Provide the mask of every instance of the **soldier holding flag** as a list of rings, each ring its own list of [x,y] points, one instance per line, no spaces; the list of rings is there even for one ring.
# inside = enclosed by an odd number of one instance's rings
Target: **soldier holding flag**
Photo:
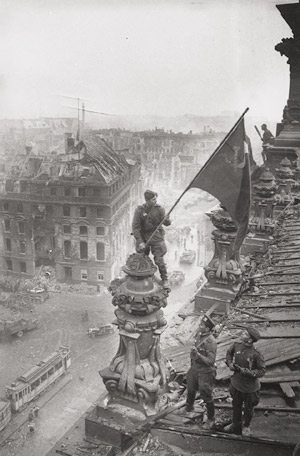
[[[147,256],[151,252],[154,258],[154,261],[159,270],[163,287],[168,287],[168,277],[166,264],[164,260],[164,255],[168,252],[164,238],[165,232],[161,224],[168,226],[172,223],[167,215],[166,217],[164,208],[157,204],[157,193],[147,189],[144,194],[145,204],[137,207],[135,211],[132,223],[132,233],[136,240],[136,248],[137,252],[144,252]]]
[[[248,143],[245,131],[244,118],[247,108],[230,131],[222,141],[215,151],[173,205],[165,216],[165,210],[156,203],[157,193],[147,189],[144,195],[146,203],[136,209],[132,224],[132,231],[137,243],[137,251],[147,254],[151,251],[154,257],[154,261],[158,267],[161,275],[163,286],[168,286],[166,265],[163,258],[167,250],[164,238],[164,232],[162,225],[170,225],[169,215],[187,191],[192,188],[198,188],[207,192],[216,197],[229,213],[237,227],[237,235],[232,250],[232,256],[238,252],[247,233],[249,217],[251,193]]]

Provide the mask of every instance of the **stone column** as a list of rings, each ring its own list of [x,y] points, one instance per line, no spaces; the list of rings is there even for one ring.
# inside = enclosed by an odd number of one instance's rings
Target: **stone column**
[[[123,269],[126,275],[123,279],[117,279],[111,282],[110,289],[113,296],[112,304],[117,307],[115,311],[116,319],[115,324],[118,325],[120,341],[118,351],[108,367],[99,372],[109,393],[109,402],[127,406],[149,415],[157,412],[159,396],[167,390],[170,373],[167,361],[161,353],[160,348],[160,336],[166,327],[166,321],[161,308],[166,306],[169,290],[162,288],[154,276],[156,267],[147,255],[136,253],[129,257]]]
[[[242,271],[240,261],[239,252],[234,252],[233,247],[237,232],[236,226],[229,215],[223,208],[211,213],[210,217],[213,224],[217,229],[212,232],[213,239],[215,244],[215,250],[213,258],[204,269],[207,280],[205,284],[197,293],[195,297],[195,308],[196,312],[208,310],[213,304],[218,303],[217,309],[225,313],[228,312],[230,303],[234,300],[242,282]]]
[[[277,123],[277,128],[276,137],[274,142],[274,146],[269,146],[266,150],[267,160],[266,165],[273,171],[279,164],[282,159],[286,156],[293,162],[297,160],[298,152],[297,150],[300,146],[300,3],[285,4],[277,5],[278,10],[291,29],[294,37],[288,38],[283,38],[280,43],[275,46],[275,50],[288,58],[287,62],[290,67],[290,79],[289,96],[286,105],[283,110],[283,117],[281,123]]]
[[[274,196],[278,187],[276,184],[274,175],[270,171],[268,168],[261,175],[257,183],[253,185],[254,194],[252,198],[254,209],[254,214],[250,217],[249,224],[249,233],[246,237],[241,249],[241,253],[246,255],[249,253],[256,251],[264,251],[267,243],[271,241],[275,229],[274,210],[276,203]]]

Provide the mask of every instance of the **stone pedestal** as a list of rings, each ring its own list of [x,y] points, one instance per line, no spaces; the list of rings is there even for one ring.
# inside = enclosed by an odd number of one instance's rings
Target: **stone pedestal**
[[[255,252],[261,252],[265,251],[270,241],[272,240],[275,227],[274,212],[274,208],[276,205],[275,196],[278,186],[276,185],[274,175],[267,168],[260,176],[258,182],[252,186],[254,192],[253,199],[254,213],[250,216],[249,225],[249,232],[245,239],[240,252],[244,255]]]
[[[221,209],[211,213],[210,217],[213,225],[219,229],[213,231],[212,234],[215,245],[215,250],[213,258],[204,269],[207,282],[197,293],[195,297],[195,312],[206,311],[212,304],[219,303],[215,310],[227,314],[230,304],[235,298],[240,288],[242,281],[242,272],[240,263],[239,252],[234,251],[233,247],[237,232],[235,225],[228,213],[225,210]]]
[[[162,287],[154,276],[156,268],[147,255],[137,253],[130,256],[122,270],[127,274],[124,278],[113,281],[109,287],[113,296],[113,305],[118,306],[115,312],[116,318],[115,324],[118,325],[120,341],[118,351],[108,367],[99,371],[108,392],[108,404],[117,404],[132,408],[147,415],[157,414],[159,407],[159,398],[161,394],[167,391],[170,373],[167,361],[160,352],[160,337],[166,326],[166,321],[161,307],[166,307],[169,290]]]

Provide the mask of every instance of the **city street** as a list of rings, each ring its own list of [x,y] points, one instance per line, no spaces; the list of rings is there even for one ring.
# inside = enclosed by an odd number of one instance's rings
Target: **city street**
[[[118,332],[93,338],[88,337],[87,330],[90,325],[111,323],[114,319],[114,307],[111,302],[112,298],[108,290],[102,287],[99,295],[85,295],[83,286],[81,294],[69,292],[57,293],[50,293],[50,298],[37,306],[41,324],[39,328],[27,333],[20,339],[11,339],[0,344],[0,358],[1,366],[7,366],[0,371],[0,397],[5,397],[5,387],[31,368],[35,364],[46,357],[58,348],[61,343],[71,345],[71,381],[65,385],[61,379],[63,388],[40,408],[39,416],[35,421],[36,429],[33,435],[29,435],[26,421],[18,430],[11,441],[1,448],[0,456],[45,456],[50,449],[98,398],[106,392],[98,371],[109,364],[116,352],[119,341]],[[186,275],[182,284],[173,287],[168,299],[168,306],[163,310],[168,323],[185,304],[192,298],[196,291],[196,283],[203,274],[203,267],[199,264],[204,264],[211,259],[200,256],[211,251],[210,227],[200,250],[198,242],[198,231],[205,235],[205,225],[208,219],[204,212],[215,203],[205,201],[200,206],[185,208],[181,205],[172,215],[172,228],[188,226],[192,228],[188,234],[181,234],[175,241],[166,240],[168,251],[165,256],[169,271],[180,270]],[[195,250],[196,258],[192,264],[180,264],[180,255],[187,249]],[[81,313],[88,310],[89,321],[82,321]],[[24,422],[28,415],[30,406],[21,412]],[[39,399],[35,402],[40,405]]]
[[[72,361],[71,370],[72,380],[55,396],[47,403],[41,407],[38,417],[35,421],[36,429],[33,435],[28,434],[27,421],[14,435],[12,441],[0,449],[1,456],[44,456],[54,444],[98,398],[105,390],[98,371],[109,364],[117,349],[119,340],[117,331],[113,334],[91,338],[87,336],[87,328],[98,322],[102,324],[112,322],[114,318],[114,308],[111,302],[111,295],[104,290],[100,296],[87,296],[69,293],[57,294],[38,306],[41,322],[41,327],[25,334],[22,339],[14,339],[1,344],[1,365],[7,368],[0,371],[1,396],[5,396],[5,385],[9,384],[29,369],[37,362],[56,350],[61,343],[69,343],[71,347],[71,355]],[[186,265],[186,269],[190,267],[187,281],[170,294],[167,307],[164,311],[168,322],[195,290],[195,284],[198,267]],[[81,322],[81,314],[82,310],[88,310],[89,316],[89,322]],[[26,420],[30,405],[21,413]]]

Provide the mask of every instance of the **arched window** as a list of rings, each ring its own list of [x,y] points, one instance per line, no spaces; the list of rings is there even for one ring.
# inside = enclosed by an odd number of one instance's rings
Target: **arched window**
[[[80,242],[80,259],[88,259],[88,243],[84,241]]]

